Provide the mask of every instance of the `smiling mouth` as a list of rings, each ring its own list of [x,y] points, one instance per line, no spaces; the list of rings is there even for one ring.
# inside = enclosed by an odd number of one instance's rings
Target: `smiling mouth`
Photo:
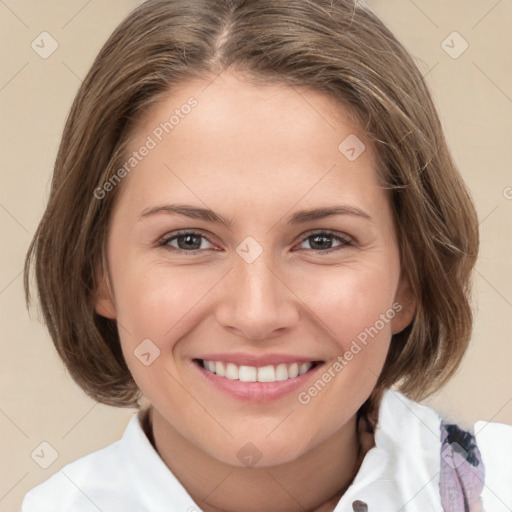
[[[200,359],[194,359],[195,363],[208,372],[230,380],[237,380],[243,382],[260,382],[264,383],[286,381],[305,374],[323,363],[323,361],[313,361],[304,363],[300,362],[288,363],[283,363],[276,365],[256,366],[237,365],[233,363],[228,363],[220,361],[211,361]]]

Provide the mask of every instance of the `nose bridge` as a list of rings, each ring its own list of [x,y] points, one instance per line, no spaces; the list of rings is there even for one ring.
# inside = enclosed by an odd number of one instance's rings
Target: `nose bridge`
[[[270,250],[263,250],[263,247],[253,239],[242,242],[237,249],[237,255],[234,261],[233,269],[230,273],[228,291],[218,312],[218,320],[225,327],[236,329],[245,337],[251,339],[263,339],[271,336],[274,331],[289,327],[297,320],[298,316],[295,303],[292,299],[293,295],[283,282],[283,278],[279,274],[279,269]]]
[[[262,254],[253,261],[249,262],[239,257],[235,264],[234,273],[235,282],[238,280],[235,293],[239,299],[247,303],[245,304],[255,311],[260,308],[271,308],[276,300],[276,294],[280,294],[283,290],[277,290],[283,285],[276,276],[275,265],[272,263],[270,254],[266,255]]]

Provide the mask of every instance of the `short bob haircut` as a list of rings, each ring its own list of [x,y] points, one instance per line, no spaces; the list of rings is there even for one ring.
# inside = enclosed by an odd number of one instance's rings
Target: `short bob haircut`
[[[142,396],[123,358],[117,323],[95,313],[95,295],[99,285],[98,268],[104,268],[104,250],[110,214],[123,182],[99,200],[96,193],[127,160],[127,147],[138,119],[150,106],[170,93],[182,81],[215,77],[229,68],[254,85],[277,84],[323,92],[343,105],[363,129],[377,155],[379,181],[390,190],[402,268],[417,302],[413,320],[405,329],[393,336],[385,363],[373,392],[357,413],[373,411],[384,389],[394,386],[411,399],[421,400],[441,388],[458,369],[471,337],[473,318],[471,306],[472,273],[479,247],[478,219],[471,196],[450,154],[434,103],[420,70],[408,52],[376,15],[359,0],[150,0],[136,7],[119,25],[101,49],[77,93],[66,122],[56,159],[48,204],[26,255],[24,280],[27,305],[31,306],[30,271],[34,268],[38,295],[45,321],[58,352],[73,379],[93,400],[118,407],[139,407]]]

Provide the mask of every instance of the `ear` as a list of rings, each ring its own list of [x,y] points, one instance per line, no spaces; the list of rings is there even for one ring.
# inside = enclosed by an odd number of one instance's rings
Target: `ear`
[[[409,279],[404,274],[402,271],[393,306],[396,313],[391,322],[393,335],[398,333],[405,329],[412,321],[416,311],[417,301],[410,285]]]
[[[116,310],[112,292],[108,273],[108,269],[104,268],[104,265],[99,264],[97,270],[97,277],[98,287],[96,291],[95,309],[98,314],[104,317],[112,319],[116,319]]]

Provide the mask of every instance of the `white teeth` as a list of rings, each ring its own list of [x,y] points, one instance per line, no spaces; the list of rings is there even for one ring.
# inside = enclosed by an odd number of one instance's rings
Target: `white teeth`
[[[276,381],[280,381],[287,380],[288,378],[288,370],[286,364],[279,364],[276,368]]]
[[[214,362],[215,366],[214,370],[217,375],[223,377],[225,377],[226,374],[225,367],[224,363],[220,362]]]
[[[310,369],[311,365],[311,363],[304,363],[300,365],[299,369],[298,374],[301,375],[305,373]]]
[[[232,363],[225,363],[218,361],[208,361],[204,360],[203,363],[205,369],[220,376],[233,380],[239,380],[243,382],[271,382],[282,381],[296,377],[305,373],[312,367],[312,363],[293,363],[288,365],[283,363],[276,366],[270,365],[262,367],[244,366],[238,366]]]
[[[257,380],[257,368],[248,366],[240,366],[239,369],[239,380],[245,382],[256,382]]]
[[[275,377],[275,370],[274,366],[271,365],[263,367],[259,367],[257,373],[257,378],[258,382],[273,382],[276,380]]]
[[[288,369],[288,374],[289,378],[293,378],[299,375],[299,366],[297,363],[293,363]]]
[[[239,372],[238,368],[239,367],[234,364],[230,363],[227,363],[226,368],[226,373],[225,377],[232,380],[238,380],[239,376]]]

